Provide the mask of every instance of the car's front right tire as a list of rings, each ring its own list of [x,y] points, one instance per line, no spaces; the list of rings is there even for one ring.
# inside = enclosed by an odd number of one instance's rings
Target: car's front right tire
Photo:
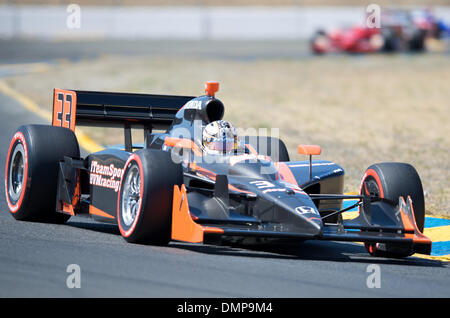
[[[173,162],[170,153],[165,151],[144,149],[135,152],[131,154],[125,165],[120,187],[117,205],[117,220],[121,234],[127,242],[134,243],[167,244],[171,238],[172,206],[174,185],[181,186],[183,180],[182,165]]]

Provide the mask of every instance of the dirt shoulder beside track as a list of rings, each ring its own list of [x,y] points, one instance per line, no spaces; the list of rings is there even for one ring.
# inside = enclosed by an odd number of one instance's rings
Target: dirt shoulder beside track
[[[167,94],[201,95],[204,80],[218,80],[222,84],[218,96],[225,104],[225,118],[241,128],[279,128],[280,136],[286,143],[293,159],[302,160],[307,159],[294,153],[298,143],[322,145],[321,159],[333,160],[343,166],[347,175],[345,191],[357,191],[363,172],[370,164],[383,161],[395,161],[408,162],[415,166],[421,177],[426,194],[427,213],[450,216],[450,185],[448,180],[450,139],[450,92],[447,87],[450,80],[450,60],[444,55],[426,54],[422,55],[364,56],[333,56],[296,59],[260,59],[240,60],[213,58],[144,56],[122,57],[104,56],[100,58],[53,64],[33,74],[11,76],[4,79],[10,86],[31,98],[44,108],[51,109],[52,89],[56,87],[63,88]],[[90,129],[91,136],[102,143],[113,143],[122,142],[122,132],[113,133],[100,129]]]

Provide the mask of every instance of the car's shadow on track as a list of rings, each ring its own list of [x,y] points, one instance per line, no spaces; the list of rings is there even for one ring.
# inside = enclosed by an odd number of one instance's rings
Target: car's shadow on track
[[[446,263],[438,260],[427,259],[416,257],[411,257],[400,259],[391,258],[373,257],[368,254],[363,245],[360,244],[328,241],[306,241],[301,243],[284,243],[249,245],[196,245],[172,242],[170,246],[206,254],[223,255],[246,257],[281,259],[296,259],[316,261],[323,261],[346,262],[376,264],[385,264],[411,266],[442,267],[446,267]]]
[[[116,225],[104,223],[92,222],[83,222],[73,221],[69,220],[66,224],[69,226],[81,229],[90,230],[97,232],[108,234],[113,234],[120,235],[120,233],[119,229]]]
[[[362,244],[358,244],[345,242],[323,241],[306,241],[302,242],[283,242],[252,244],[221,243],[220,245],[206,244],[194,244],[179,242],[171,242],[167,248],[175,248],[204,254],[237,257],[246,257],[266,259],[296,259],[318,261],[351,262],[357,263],[380,264],[385,264],[411,266],[442,267],[446,267],[446,263],[438,260],[427,259],[416,257],[410,257],[401,259],[374,257],[370,256]],[[120,231],[116,225],[94,222],[87,222],[69,221],[67,225],[78,228],[107,234],[111,234],[120,236]]]

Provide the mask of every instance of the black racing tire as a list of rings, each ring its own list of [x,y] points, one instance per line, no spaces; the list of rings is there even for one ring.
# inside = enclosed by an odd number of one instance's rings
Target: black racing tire
[[[170,153],[161,150],[145,149],[134,152],[125,163],[117,204],[117,219],[120,232],[122,236],[127,242],[134,243],[145,243],[161,245],[169,243],[171,237],[172,209],[174,185],[181,186],[183,182],[183,174],[181,165],[173,162]]]
[[[263,136],[245,136],[240,139],[245,144],[249,144],[254,147],[258,154],[270,157],[273,161],[278,162],[286,162],[290,161],[289,153],[284,143],[281,139],[275,137]],[[273,145],[278,146],[278,151],[271,146]]]
[[[411,165],[406,163],[388,162],[371,165],[367,170],[362,180],[360,193],[373,195],[393,201],[397,203],[401,195],[406,201],[408,196],[410,196],[413,204],[414,215],[418,229],[423,233],[425,218],[425,203],[422,184],[419,176],[415,168]],[[367,243],[365,246],[369,253],[374,256],[399,257],[405,257],[411,255],[413,251],[408,247],[400,246],[396,244],[386,244],[381,249],[379,243]]]
[[[46,125],[26,125],[20,127],[14,135],[10,144],[6,160],[5,177],[5,191],[7,202],[11,215],[17,220],[56,223],[65,223],[71,216],[56,212],[56,201],[58,164],[65,156],[79,158],[80,154],[79,146],[75,134],[70,130],[65,128]]]
[[[383,29],[381,33],[383,38],[383,46],[381,49],[382,52],[398,52],[400,49],[401,45],[401,41],[397,35],[391,29],[387,28]]]
[[[426,31],[421,29],[418,29],[414,30],[413,34],[410,40],[409,41],[409,48],[410,52],[423,52],[425,49],[425,45]]]

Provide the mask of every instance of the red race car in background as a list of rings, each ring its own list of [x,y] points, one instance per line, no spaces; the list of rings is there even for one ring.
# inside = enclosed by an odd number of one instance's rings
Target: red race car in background
[[[380,51],[383,47],[384,43],[380,30],[375,28],[369,28],[362,26],[356,26],[346,29],[341,29],[333,30],[327,33],[323,30],[318,30],[313,37],[311,41],[311,48],[314,54],[319,54],[337,52],[362,53],[367,53]]]
[[[381,28],[370,28],[364,25],[332,30],[328,32],[321,30],[316,31],[311,40],[311,48],[314,54],[319,54],[337,52],[359,53],[382,52],[396,52],[401,51],[420,52],[425,49],[425,38],[433,36],[435,27],[432,23],[423,23],[423,19],[416,18],[424,15],[417,15],[417,10],[413,11],[401,9],[384,9],[381,14]],[[431,12],[427,9],[428,17]]]

